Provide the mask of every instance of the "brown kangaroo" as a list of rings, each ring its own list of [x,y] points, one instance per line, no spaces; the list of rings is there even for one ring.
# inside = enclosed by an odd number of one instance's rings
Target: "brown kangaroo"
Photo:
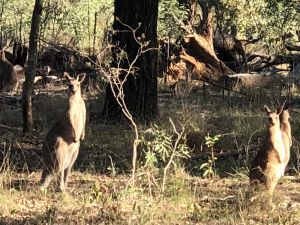
[[[59,174],[60,178],[60,188],[63,192],[67,186],[67,182],[70,171],[78,155],[80,143],[81,140],[84,140],[85,136],[86,110],[85,104],[81,94],[81,88],[80,86],[84,79],[86,74],[79,80],[79,74],[76,79],[70,77],[67,73],[63,73],[69,83],[68,84],[68,92],[69,98],[66,113],[49,131],[44,142],[42,150],[42,156],[44,160],[45,166],[43,170],[40,183],[42,188],[47,188],[55,172]]]
[[[285,105],[281,114],[280,115],[280,124],[282,135],[284,145],[285,149],[285,158],[284,163],[285,161],[285,167],[286,167],[289,161],[290,157],[290,149],[292,145],[292,141],[291,126],[289,121],[290,117],[289,111],[288,110],[290,106],[290,104],[285,104]],[[280,108],[277,109],[280,110]]]
[[[272,112],[267,106],[263,106],[266,112],[268,117],[267,130],[267,134],[261,149],[258,152],[252,163],[250,173],[250,181],[251,185],[255,185],[258,183],[264,184],[267,190],[269,195],[272,196],[276,185],[280,177],[284,175],[285,165],[285,156],[286,152],[284,144],[282,132],[280,128],[280,119],[279,117],[283,111],[284,107],[283,105],[277,112]]]
[[[13,66],[6,58],[5,55],[5,51],[0,51],[0,92],[10,91],[15,89],[17,85],[17,76]]]

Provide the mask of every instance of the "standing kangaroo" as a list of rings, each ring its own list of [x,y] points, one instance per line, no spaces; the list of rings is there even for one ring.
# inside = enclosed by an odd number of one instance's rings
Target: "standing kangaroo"
[[[16,88],[17,84],[17,76],[13,66],[6,58],[5,55],[5,51],[0,50],[0,92],[10,91]]]
[[[81,88],[80,86],[85,77],[85,73],[80,81],[78,75],[76,79],[70,77],[67,73],[63,73],[69,83],[68,86],[68,103],[65,115],[51,128],[46,137],[42,150],[42,156],[44,160],[45,166],[43,170],[40,183],[42,188],[47,188],[51,180],[54,173],[57,172],[60,177],[60,188],[63,192],[67,186],[67,182],[70,171],[78,155],[80,143],[81,140],[84,140],[85,136],[86,110],[85,104],[81,94]]]
[[[288,110],[290,106],[290,104],[285,104],[285,105],[281,114],[280,115],[280,124],[282,135],[284,145],[285,149],[285,158],[284,163],[285,161],[285,167],[286,167],[289,161],[290,157],[290,149],[292,145],[292,141],[291,126],[289,121],[290,117]],[[280,108],[277,109],[280,110]]]
[[[280,126],[280,116],[283,112],[284,106],[281,107],[277,112],[273,112],[266,106],[264,106],[264,109],[267,114],[268,118],[267,129],[267,135],[261,148],[258,152],[252,163],[250,173],[250,183],[253,185],[260,183],[264,184],[267,190],[269,195],[272,196],[276,185],[280,177],[284,175],[286,155],[286,152],[282,132]]]

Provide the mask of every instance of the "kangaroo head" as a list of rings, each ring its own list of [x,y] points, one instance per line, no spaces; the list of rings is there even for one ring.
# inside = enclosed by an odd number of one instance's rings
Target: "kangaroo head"
[[[68,90],[71,95],[75,95],[77,93],[81,94],[81,84],[85,78],[86,74],[80,74],[76,76],[78,77],[74,78],[72,77],[67,73],[65,71],[64,76],[67,79],[68,83]],[[79,78],[82,77],[81,79]]]
[[[280,114],[282,113],[283,109],[284,106],[283,106],[278,110],[276,112],[272,112],[268,107],[269,106],[264,105],[264,109],[267,114],[268,118],[268,127],[270,127],[275,126],[280,124]]]

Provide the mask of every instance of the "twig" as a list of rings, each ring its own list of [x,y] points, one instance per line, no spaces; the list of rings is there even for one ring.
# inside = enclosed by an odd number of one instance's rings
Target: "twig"
[[[165,190],[165,185],[166,181],[167,173],[172,163],[174,163],[173,160],[177,153],[176,150],[178,146],[179,142],[179,140],[180,142],[185,131],[185,124],[183,127],[182,131],[179,133],[176,128],[176,127],[173,122],[171,118],[169,118],[169,120],[172,126],[174,131],[177,136],[177,138],[174,145],[172,149],[172,153],[168,162],[164,169],[164,174],[163,178],[162,191],[163,193]]]
[[[22,131],[22,128],[16,127],[12,127],[5,125],[0,124],[0,128],[1,128],[13,131]]]

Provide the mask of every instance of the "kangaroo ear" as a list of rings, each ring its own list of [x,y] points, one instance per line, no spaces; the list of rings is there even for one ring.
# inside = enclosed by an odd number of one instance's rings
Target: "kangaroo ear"
[[[72,80],[72,77],[66,72],[64,72],[64,76],[68,81]]]
[[[0,51],[0,60],[4,60],[5,58],[5,51]]]
[[[286,105],[285,103],[283,110],[287,110],[294,104],[292,103],[287,103]]]
[[[282,107],[277,108],[277,114],[280,115],[284,110],[285,105],[280,106]]]
[[[266,113],[268,114],[272,113],[272,112],[267,105],[263,105],[265,106],[263,107]]]
[[[78,75],[77,74],[77,79],[79,83],[82,83],[84,80],[86,76],[86,73],[82,73]],[[81,78],[80,79],[80,77],[81,77]]]

